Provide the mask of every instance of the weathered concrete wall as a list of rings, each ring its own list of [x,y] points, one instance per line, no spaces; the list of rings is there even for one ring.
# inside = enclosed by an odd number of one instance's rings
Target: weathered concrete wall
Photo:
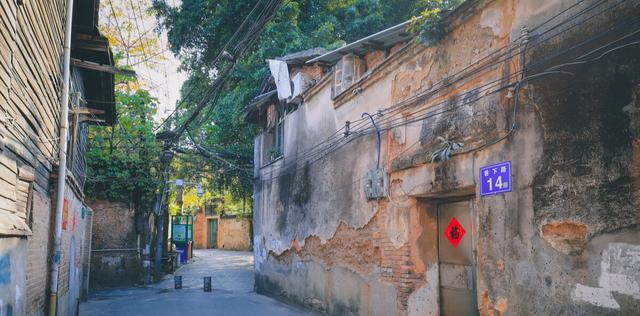
[[[228,217],[222,216],[219,220],[218,235],[217,246],[222,249],[237,250],[241,250],[246,251],[251,250],[251,228],[252,222],[251,218],[244,218]]]
[[[132,285],[140,282],[142,277],[142,270],[141,255],[138,243],[138,234],[136,230],[134,211],[124,203],[108,201],[92,201],[90,205],[93,210],[94,221],[92,239],[90,283],[91,288],[118,287]]]
[[[640,306],[640,243],[638,119],[640,104],[640,49],[633,45],[601,55],[607,48],[585,55],[630,31],[629,27],[602,35],[603,31],[640,14],[640,3],[587,1],[571,9],[575,1],[495,0],[470,3],[449,20],[449,33],[434,48],[411,44],[396,51],[350,90],[331,100],[330,78],[324,79],[305,96],[305,103],[286,117],[284,158],[257,171],[254,189],[254,247],[257,290],[338,315],[439,315],[439,295],[436,206],[443,201],[464,197],[472,199],[477,227],[477,306],[482,315],[634,314]],[[408,122],[383,133],[382,163],[390,176],[390,198],[368,201],[364,198],[363,175],[376,165],[376,135],[359,136],[321,159],[303,159],[302,154],[334,133],[347,121],[356,122],[363,112],[373,113],[427,91],[436,91],[390,117]],[[502,195],[479,197],[479,167],[509,160],[513,167],[513,191]],[[438,136],[464,143],[463,151],[444,163],[430,163],[430,153],[439,146]],[[520,35],[522,25],[531,30],[532,43],[521,56],[521,49],[509,49]],[[582,63],[561,68],[572,74],[547,73],[550,67],[571,61],[585,54]],[[592,9],[557,28],[553,26],[586,7]],[[511,130],[514,112],[518,129]],[[521,80],[516,90],[506,89]],[[470,66],[481,70],[465,73]],[[528,66],[522,76],[521,62]]]

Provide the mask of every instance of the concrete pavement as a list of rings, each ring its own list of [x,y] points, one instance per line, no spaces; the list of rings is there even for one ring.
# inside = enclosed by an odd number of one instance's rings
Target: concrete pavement
[[[222,315],[255,315],[274,316],[313,315],[312,313],[290,306],[268,297],[254,293],[253,258],[251,252],[241,252],[217,250],[195,250],[194,255],[194,260],[177,271],[176,275],[183,275],[183,289],[174,291],[173,276],[169,276],[157,284],[147,287],[141,287],[98,291],[91,294],[88,302],[81,304],[80,315]],[[213,292],[203,292],[203,276],[212,276]]]

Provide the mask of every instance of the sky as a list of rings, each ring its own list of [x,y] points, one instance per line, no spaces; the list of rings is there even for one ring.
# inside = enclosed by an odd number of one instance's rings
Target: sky
[[[187,74],[179,71],[180,61],[173,54],[170,50],[166,30],[162,30],[158,37],[163,56],[163,60],[160,61],[160,65],[153,67],[147,67],[144,63],[134,67],[137,72],[145,75],[141,78],[148,82],[150,92],[152,96],[158,99],[156,119],[158,123],[171,114],[180,98],[180,90],[183,83],[187,78]],[[144,21],[144,28],[155,28],[157,24],[156,18],[152,16]],[[171,0],[167,2],[174,6],[181,4],[181,0]],[[150,6],[150,0],[137,0],[141,2],[145,2]]]
[[[187,78],[186,73],[179,71],[180,61],[174,56],[170,50],[166,35],[166,30],[160,36],[160,42],[162,46],[164,58],[161,65],[155,69],[151,69],[143,64],[134,67],[137,73],[144,73],[147,78],[143,79],[150,81],[149,85],[152,96],[158,99],[156,121],[159,122],[171,114],[180,98],[180,90],[183,83]]]
[[[171,114],[180,98],[180,90],[183,83],[187,78],[187,74],[179,71],[180,62],[170,50],[166,30],[159,31],[157,19],[149,9],[151,5],[151,0],[102,0],[101,4],[100,17],[101,31],[105,36],[117,39],[124,46],[135,43],[137,39],[141,39],[142,52],[132,52],[139,57],[130,57],[129,62],[134,69],[143,88],[147,89],[153,97],[157,99],[157,113],[155,119],[158,123]],[[181,5],[181,0],[167,0],[171,6]],[[117,49],[112,42],[112,48],[116,53]]]

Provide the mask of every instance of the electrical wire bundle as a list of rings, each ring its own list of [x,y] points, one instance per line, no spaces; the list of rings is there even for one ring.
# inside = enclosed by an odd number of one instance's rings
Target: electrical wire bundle
[[[251,11],[245,18],[234,34],[220,51],[213,62],[214,68],[218,70],[216,77],[213,83],[205,92],[203,98],[199,101],[194,109],[182,123],[182,124],[173,131],[167,134],[168,136],[165,142],[165,148],[170,148],[181,136],[189,127],[190,125],[207,106],[211,104],[211,111],[215,106],[219,93],[234,68],[237,61],[244,53],[258,38],[266,26],[275,16],[282,0],[259,0]],[[185,100],[190,96],[193,91],[193,87],[187,94]],[[179,103],[176,109],[184,102],[184,100]],[[168,118],[159,126],[164,125]]]
[[[518,93],[521,84],[549,75],[566,75],[571,73],[559,69],[566,66],[582,64],[600,59],[605,55],[619,49],[640,43],[636,41],[622,44],[603,52],[607,48],[640,32],[640,17],[635,16],[618,23],[612,27],[570,47],[552,53],[539,60],[525,64],[526,51],[547,43],[593,19],[608,13],[626,1],[615,1],[609,6],[602,6],[611,1],[601,0],[593,3],[553,25],[549,26],[550,22],[586,2],[582,0],[556,14],[507,45],[499,48],[454,74],[442,79],[427,90],[416,93],[415,95],[389,107],[379,110],[377,123],[382,131],[386,131],[454,111],[465,106],[469,106],[481,99],[505,90],[509,88],[514,96],[512,126],[507,134],[476,148],[467,151],[478,150],[507,138],[518,127],[516,122]],[[302,152],[294,159],[270,168],[268,173],[263,175],[261,181],[272,181],[297,171],[309,164],[320,160],[356,139],[377,132],[364,118],[350,122],[348,126],[339,129],[323,141]],[[454,106],[449,106],[448,99],[437,101],[439,93],[459,82],[484,72],[519,57],[521,64],[519,69],[506,76],[487,82],[476,88],[478,92],[476,96]],[[586,54],[576,57],[570,62],[548,66],[552,62],[607,35],[630,29],[633,31]],[[436,102],[409,113],[405,110],[417,104],[423,104],[434,97]],[[596,57],[588,57],[600,52]],[[459,99],[464,93],[455,96]],[[419,140],[408,147],[413,147]],[[559,28],[566,25],[564,29]]]

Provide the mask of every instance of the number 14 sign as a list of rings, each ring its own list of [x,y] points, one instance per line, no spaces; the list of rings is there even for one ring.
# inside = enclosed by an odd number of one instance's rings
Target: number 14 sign
[[[511,162],[507,161],[496,164],[480,168],[480,195],[483,196],[503,193],[512,191],[512,183]]]

